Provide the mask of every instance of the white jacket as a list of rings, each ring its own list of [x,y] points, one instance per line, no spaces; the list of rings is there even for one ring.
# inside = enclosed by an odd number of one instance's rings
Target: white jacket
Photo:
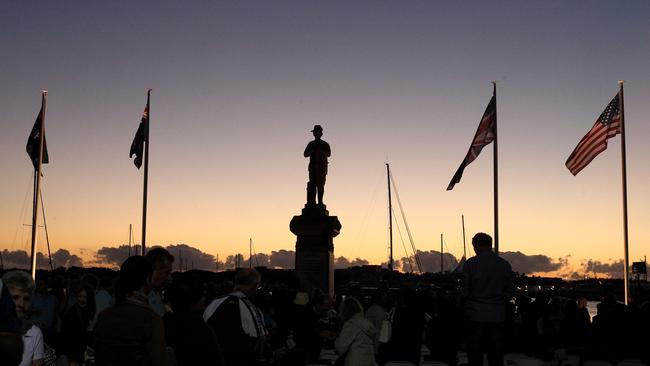
[[[363,313],[359,312],[350,319],[344,323],[342,330],[335,342],[336,351],[340,356],[347,352],[345,356],[345,366],[377,366],[375,359],[374,352],[373,337],[377,331],[371,322],[364,318]]]

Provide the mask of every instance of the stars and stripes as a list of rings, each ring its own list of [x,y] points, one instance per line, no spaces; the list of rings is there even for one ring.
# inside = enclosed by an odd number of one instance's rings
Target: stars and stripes
[[[465,168],[468,165],[476,159],[480,153],[483,147],[495,140],[496,136],[495,130],[496,124],[496,96],[492,96],[492,97],[482,117],[468,152],[466,156],[450,182],[446,190],[452,190],[455,184],[459,183]]]
[[[607,141],[621,132],[620,94],[618,92],[599,117],[591,129],[581,140],[570,155],[565,164],[572,174],[575,176],[584,168],[599,154],[607,149]]]

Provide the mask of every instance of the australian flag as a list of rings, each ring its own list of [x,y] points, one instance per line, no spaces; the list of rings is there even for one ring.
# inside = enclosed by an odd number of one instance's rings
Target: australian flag
[[[38,169],[39,158],[40,152],[40,139],[42,120],[43,110],[41,109],[35,122],[31,132],[28,138],[26,146],[26,150],[33,164],[34,169]],[[49,163],[49,158],[46,141],[43,135],[43,152],[42,157],[43,159],[42,164],[46,164]]]

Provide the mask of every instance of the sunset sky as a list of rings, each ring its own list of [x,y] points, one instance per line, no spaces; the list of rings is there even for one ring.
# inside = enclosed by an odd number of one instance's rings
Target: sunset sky
[[[492,144],[470,165],[452,192],[445,189],[467,150],[492,91],[491,80],[498,80],[500,220],[500,250],[566,258],[576,265],[588,259],[609,262],[623,259],[620,135],[610,140],[609,147],[575,178],[563,163],[618,90],[617,80],[625,79],[629,212],[630,262],[650,253],[650,144],[650,3],[646,1],[204,1],[2,1],[0,9],[0,249],[29,250],[31,212],[32,168],[24,145],[40,108],[40,89],[49,89],[45,127],[51,163],[44,167],[43,192],[52,249],[65,248],[86,258],[102,247],[126,244],[131,223],[140,242],[143,170],[137,170],[127,155],[146,101],[146,88],[152,88],[148,245],[186,243],[211,254],[247,253],[251,236],[257,252],[295,248],[295,236],[289,232],[289,222],[304,206],[308,161],[302,155],[314,124],[321,124],[332,151],[324,200],[331,215],[338,216],[344,228],[335,241],[335,255],[384,262],[388,253],[385,161],[390,163],[417,249],[439,250],[440,233],[444,234],[446,249],[459,258],[462,254],[461,214],[465,215],[468,237],[481,230],[492,234]],[[405,254],[396,234],[396,258]]]

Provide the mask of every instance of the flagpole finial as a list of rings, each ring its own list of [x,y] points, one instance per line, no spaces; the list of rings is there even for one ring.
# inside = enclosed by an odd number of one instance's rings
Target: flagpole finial
[[[625,80],[618,80],[618,82],[621,86],[622,85],[625,83]]]
[[[47,94],[48,92],[48,90],[44,89],[42,90],[41,91],[42,94]]]

